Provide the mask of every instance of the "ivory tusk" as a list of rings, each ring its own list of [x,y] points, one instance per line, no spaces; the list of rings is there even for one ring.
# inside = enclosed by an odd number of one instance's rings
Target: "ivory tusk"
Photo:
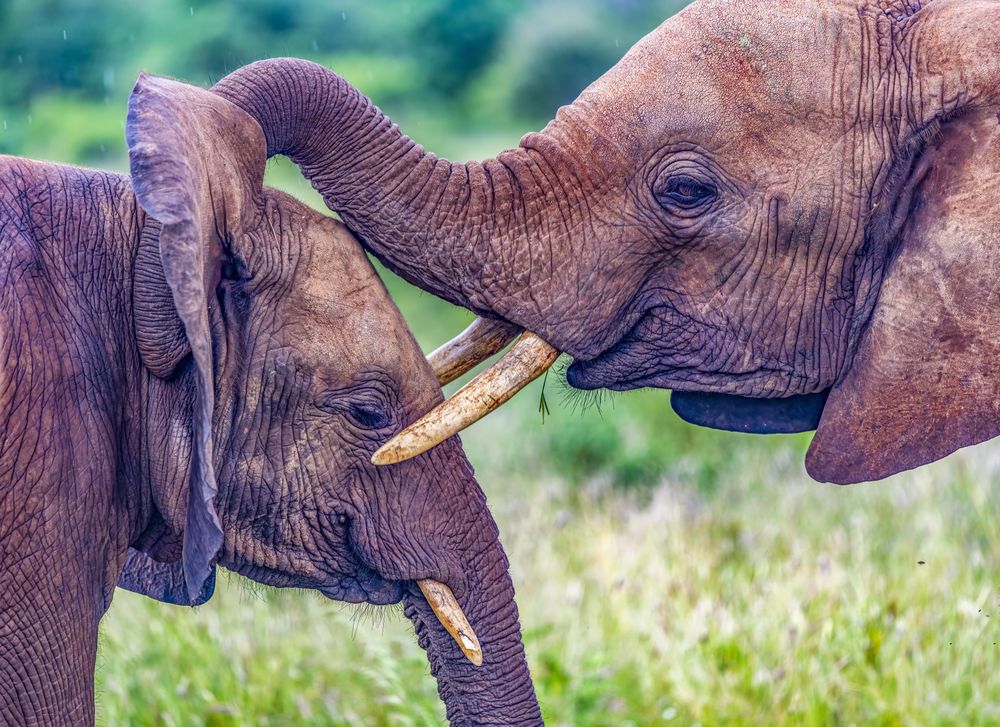
[[[429,354],[427,358],[438,379],[441,386],[451,383],[486,359],[500,351],[523,330],[519,327],[508,322],[481,318],[477,318],[471,325],[456,337]]]
[[[472,664],[478,667],[482,665],[483,656],[479,641],[450,588],[441,582],[431,579],[423,579],[417,581],[419,588],[439,621],[454,639],[462,651]]]
[[[405,461],[425,452],[469,426],[501,406],[529,383],[546,371],[554,362],[560,353],[534,333],[526,332],[498,362],[464,386],[449,399],[439,405],[391,439],[374,453],[371,460],[374,465],[387,465]]]

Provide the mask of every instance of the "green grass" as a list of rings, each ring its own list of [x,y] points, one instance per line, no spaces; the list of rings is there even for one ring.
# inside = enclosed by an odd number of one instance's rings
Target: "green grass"
[[[802,470],[807,437],[757,437],[704,430],[681,423],[669,410],[665,392],[640,392],[604,400],[600,409],[584,407],[553,374],[545,387],[551,412],[543,423],[537,407],[543,383],[537,381],[499,412],[462,436],[500,527],[511,562],[531,669],[546,718],[550,725],[823,725],[1000,724],[1000,498],[1000,446],[986,444],[947,461],[879,484],[841,488],[816,484]],[[120,590],[103,624],[98,669],[98,715],[104,725],[422,725],[439,723],[444,715],[423,655],[399,609],[350,608],[310,593],[261,590],[234,576],[222,579],[213,601],[195,611],[169,607]],[[471,317],[388,276],[388,285],[428,350],[461,328]],[[269,180],[317,203],[293,170],[277,162],[269,169]]]
[[[692,475],[666,473],[654,488],[620,487],[608,472],[572,483],[541,460],[515,462],[521,444],[581,425],[562,409],[540,426],[531,393],[523,393],[506,412],[468,432],[465,447],[479,469],[511,558],[529,659],[546,719],[552,725],[743,724],[831,725],[1000,724],[1000,587],[996,579],[1000,545],[996,496],[1000,450],[992,445],[887,483],[842,489],[814,484],[802,472],[798,438],[761,453],[753,439],[719,436],[727,458],[723,479],[708,493]],[[356,610],[302,592],[250,591],[234,576],[223,581],[214,600],[196,611],[172,608],[120,591],[104,623],[98,682],[99,714],[108,725],[424,725],[442,718],[432,678],[408,625],[397,609]],[[686,427],[663,412],[666,427],[648,437],[669,439]]]

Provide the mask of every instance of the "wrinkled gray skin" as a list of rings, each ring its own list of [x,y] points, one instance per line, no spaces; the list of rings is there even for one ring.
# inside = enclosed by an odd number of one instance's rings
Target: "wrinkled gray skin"
[[[0,439],[0,719],[4,725],[83,725],[94,722],[93,683],[98,621],[109,605],[116,582],[173,603],[201,602],[211,594],[216,563],[268,585],[314,588],[336,600],[385,604],[403,601],[427,655],[453,725],[540,723],[523,651],[507,562],[481,491],[457,441],[404,465],[377,469],[368,462],[372,451],[408,419],[441,400],[434,375],[364,254],[340,225],[279,192],[262,188],[265,145],[259,126],[237,108],[206,91],[159,79],[143,78],[131,96],[127,129],[133,178],[7,157],[0,158],[0,316],[0,409],[4,426]],[[450,585],[483,644],[484,665],[475,669],[433,616],[412,581],[430,576]]]
[[[575,358],[567,377],[577,388],[671,387],[688,417],[707,424],[757,432],[820,428],[807,463],[814,477],[840,482],[883,477],[1000,433],[1000,367],[995,365],[997,292],[998,165],[994,151],[1000,84],[1000,6],[993,0],[699,0],[644,38],[541,132],[525,136],[519,147],[482,163],[454,164],[423,151],[341,78],[311,63],[269,60],[243,68],[221,81],[216,90],[261,121],[270,154],[288,154],[371,251],[406,279],[455,303],[532,330]]]

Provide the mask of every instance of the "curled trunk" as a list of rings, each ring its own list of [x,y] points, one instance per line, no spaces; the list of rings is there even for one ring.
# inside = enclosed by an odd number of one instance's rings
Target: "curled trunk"
[[[359,491],[356,507],[359,514],[351,530],[350,542],[362,563],[388,581],[406,582],[405,613],[413,622],[453,725],[534,725],[542,723],[523,647],[508,561],[499,540],[499,532],[472,471],[456,439],[416,460],[375,470],[376,481],[370,490]],[[437,600],[436,614],[426,598],[443,589],[447,598]]]
[[[405,614],[413,622],[421,647],[425,650],[451,725],[541,725],[542,720],[525,659],[513,587],[507,568],[507,561],[499,542],[495,538],[477,560],[468,564],[467,584],[461,597],[464,613],[479,636],[483,657],[482,666],[474,666],[456,645],[451,636],[441,628],[429,605],[415,585],[404,599]]]
[[[310,62],[294,59],[272,59],[245,66],[220,81],[212,90],[245,110],[262,125],[269,155],[283,154],[293,160],[331,208],[385,265],[408,281],[451,302],[490,317],[498,317],[538,333],[564,351],[561,331],[547,330],[545,302],[538,294],[555,274],[560,261],[549,248],[552,239],[567,236],[582,207],[569,203],[566,175],[557,173],[551,165],[562,157],[551,138],[539,133],[527,136],[521,146],[481,163],[454,164],[427,152],[404,134],[358,90],[329,70]]]

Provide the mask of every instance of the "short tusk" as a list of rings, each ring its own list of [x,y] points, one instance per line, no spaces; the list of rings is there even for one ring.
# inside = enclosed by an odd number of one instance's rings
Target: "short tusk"
[[[528,384],[547,370],[558,357],[559,352],[535,334],[526,331],[499,361],[463,387],[450,398],[395,436],[373,454],[371,462],[377,465],[387,465],[405,461],[425,452],[469,426],[501,406]]]
[[[428,355],[427,359],[435,373],[441,386],[452,382],[491,356],[499,352],[523,330],[518,326],[502,321],[481,318],[477,318],[466,330]]]
[[[450,588],[441,582],[431,579],[423,579],[417,581],[419,588],[439,621],[454,639],[470,662],[478,667],[482,665],[483,656],[479,641]]]

